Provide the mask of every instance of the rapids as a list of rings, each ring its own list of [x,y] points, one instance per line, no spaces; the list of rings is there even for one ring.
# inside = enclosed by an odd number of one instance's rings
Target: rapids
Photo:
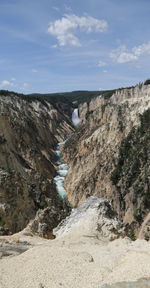
[[[60,151],[60,147],[64,145],[68,139],[68,137],[65,141],[61,142],[58,143],[55,149],[56,155],[56,163],[58,167],[57,173],[55,177],[54,176],[54,181],[56,185],[56,189],[59,195],[62,200],[66,200],[66,191],[64,187],[64,181],[66,174],[67,176],[68,170],[68,165],[64,163],[63,164],[61,149]]]
[[[66,191],[64,187],[64,181],[69,169],[67,164],[63,162],[61,150],[61,147],[71,138],[72,134],[70,134],[65,141],[61,142],[58,143],[55,148],[56,156],[56,163],[58,167],[58,168],[55,178],[54,176],[54,181],[56,185],[56,188],[57,192],[62,200],[65,200],[67,203]],[[74,125],[75,126],[79,126],[79,125],[81,122],[81,120],[78,115],[78,108],[75,108],[72,114],[72,121]]]

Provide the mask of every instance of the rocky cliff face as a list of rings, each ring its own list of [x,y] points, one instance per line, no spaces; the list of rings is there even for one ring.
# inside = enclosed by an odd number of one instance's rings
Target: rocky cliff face
[[[150,85],[141,85],[128,89],[119,89],[108,99],[101,95],[87,103],[79,104],[79,113],[82,123],[71,138],[67,142],[63,150],[65,161],[69,166],[69,171],[65,183],[69,202],[75,207],[88,197],[92,195],[109,199],[117,212],[119,217],[132,226],[138,228],[142,223],[149,211],[149,203],[148,198],[150,186],[149,182],[148,155],[145,161],[144,154],[149,155],[148,145],[149,141],[149,123],[148,116],[141,116],[150,106]],[[67,103],[60,103],[56,101],[52,105],[45,100],[41,101],[30,98],[20,97],[9,94],[0,98],[0,214],[0,233],[13,233],[25,228],[31,219],[35,218],[29,225],[26,232],[37,233],[49,238],[50,227],[54,228],[67,213],[66,208],[57,195],[53,179],[56,174],[55,155],[54,146],[60,141],[64,140],[73,130],[70,120],[72,109]],[[145,229],[149,229],[149,218],[141,228],[145,236]],[[136,127],[144,127],[144,133],[142,129]],[[140,145],[136,145],[140,138]],[[133,173],[137,169],[139,173]],[[135,149],[139,152],[134,154]],[[140,166],[137,160],[140,159]],[[142,121],[146,121],[146,126]]]
[[[114,185],[111,178],[111,174],[117,164],[120,145],[123,139],[128,135],[132,128],[140,125],[141,114],[150,107],[150,85],[136,86],[136,88],[117,90],[109,100],[106,100],[101,96],[91,101],[88,105],[85,103],[79,107],[80,117],[83,118],[83,123],[71,139],[66,144],[64,152],[65,161],[68,161],[69,169],[65,184],[68,192],[68,199],[75,207],[90,195],[95,195],[101,197],[105,197],[112,201],[112,205],[118,213],[119,217],[124,219],[124,223],[131,223],[135,221],[134,214],[134,205],[132,199],[131,194],[127,192],[122,192],[120,186]]]
[[[0,227],[0,233],[14,233],[24,228],[28,223],[30,219],[33,219],[38,209],[42,209],[48,206],[50,207],[49,215],[51,218],[52,228],[57,225],[61,218],[67,214],[64,211],[62,202],[58,198],[55,186],[53,182],[53,178],[56,173],[54,145],[59,141],[64,140],[67,134],[71,133],[73,129],[70,122],[69,117],[62,113],[63,107],[59,110],[47,102],[33,101],[27,101],[13,95],[7,96],[0,96]]]

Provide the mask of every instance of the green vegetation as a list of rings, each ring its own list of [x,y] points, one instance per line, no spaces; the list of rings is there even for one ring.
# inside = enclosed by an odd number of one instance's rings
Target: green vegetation
[[[130,232],[129,236],[132,241],[135,241],[136,239],[136,237],[133,229],[131,229]]]
[[[126,184],[129,188],[130,187],[136,179],[140,173],[141,169],[141,166],[145,165],[147,163],[148,157],[148,153],[150,141],[150,109],[149,109],[143,113],[144,114],[140,116],[141,125],[137,128],[133,127],[127,137],[122,140],[121,145],[119,150],[119,154],[116,166],[112,173],[110,177],[114,185],[116,185],[119,181],[124,173],[125,173],[127,178]]]
[[[150,83],[150,79],[147,79],[144,83],[144,85],[149,85]]]
[[[0,96],[18,96],[20,97],[24,94],[20,94],[16,92],[5,90],[0,90]]]
[[[47,105],[46,101],[54,105],[54,107],[60,103],[65,103],[69,105],[71,107],[75,108],[80,104],[85,102],[89,103],[92,99],[100,95],[103,95],[104,98],[107,99],[111,97],[112,95],[116,90],[98,91],[78,91],[59,93],[55,93],[41,94],[37,93],[25,95],[10,91],[6,90],[0,90],[0,96],[9,96],[13,97],[15,96],[20,98],[26,101],[31,102],[36,100],[41,102],[43,105]]]
[[[141,222],[143,217],[145,214],[146,209],[150,209],[150,177],[149,179],[150,171],[150,108],[140,115],[140,123],[139,127],[133,127],[129,134],[122,141],[119,150],[117,161],[115,167],[110,176],[111,182],[115,185],[117,190],[121,193],[123,200],[125,195],[132,192],[132,203],[134,207],[134,211],[133,215],[135,220],[139,223]]]
[[[124,129],[124,126],[122,120],[119,120],[119,129],[122,133]]]
[[[144,239],[147,241],[149,241],[149,235],[146,233],[145,232]]]
[[[45,201],[41,201],[40,204],[39,204],[41,209],[45,208],[46,206],[47,208],[47,202]]]
[[[42,104],[46,106],[48,104],[45,102],[48,102],[55,106],[56,104],[58,108],[58,103],[65,103],[69,105],[70,107],[75,108],[80,104],[86,102],[88,103],[94,98],[101,95],[105,99],[109,99],[116,91],[117,90],[121,90],[127,88],[127,89],[134,88],[134,86],[130,87],[122,87],[118,89],[99,91],[83,91],[85,90],[79,91],[66,92],[58,93],[49,93],[43,94],[37,93],[29,94],[25,95],[20,93],[15,92],[6,90],[0,90],[0,95],[7,96],[12,96],[10,97],[16,96],[26,101],[31,102],[36,100],[41,102]],[[144,85],[146,85],[150,84],[150,79],[147,79],[144,83]],[[139,83],[140,86],[143,83]]]
[[[115,90],[111,90],[99,92],[99,95],[103,95],[104,99],[108,99],[112,97],[111,96],[116,92],[116,88]]]
[[[36,99],[40,101],[42,100],[55,104],[60,102],[67,103],[74,108],[75,108],[80,104],[85,102],[89,103],[92,99],[100,95],[103,95],[104,98],[107,99],[111,97],[116,90],[108,90],[106,91],[77,91],[60,93],[46,94],[35,94],[25,95],[31,99]]]
[[[137,222],[141,222],[142,219],[141,210],[136,208],[134,211],[133,215],[135,219]]]
[[[85,116],[86,120],[90,117],[88,116],[93,114],[93,111],[88,111]]]
[[[3,219],[1,215],[0,218],[0,225],[2,228],[5,224],[5,221]]]
[[[116,185],[120,179],[122,174],[123,168],[126,168],[125,165],[126,160],[132,156],[129,156],[134,154],[132,150],[131,142],[130,140],[132,139],[132,135],[134,132],[134,128],[133,128],[126,138],[122,140],[121,146],[120,146],[118,159],[117,164],[115,168],[111,174],[110,178],[113,184]]]

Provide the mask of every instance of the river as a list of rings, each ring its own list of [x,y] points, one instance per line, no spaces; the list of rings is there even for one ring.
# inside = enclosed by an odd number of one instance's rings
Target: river
[[[69,168],[67,164],[63,162],[61,150],[61,148],[73,134],[70,134],[65,141],[61,142],[58,143],[55,148],[56,156],[56,163],[58,168],[55,178],[54,176],[54,181],[56,185],[56,188],[57,192],[62,200],[64,200],[67,204],[68,202],[66,195],[66,191],[64,187],[64,183],[66,175],[67,175],[68,171]],[[81,122],[81,120],[78,115],[78,108],[75,108],[72,114],[72,121],[75,127],[79,126],[79,125]]]
[[[62,158],[62,154],[60,148],[65,144],[68,139],[68,137],[65,141],[61,142],[58,143],[55,149],[56,155],[56,163],[58,167],[57,173],[55,177],[54,176],[54,181],[56,185],[56,189],[59,195],[62,200],[67,200],[66,197],[66,191],[64,187],[64,181],[66,174],[67,176],[68,170],[68,165],[63,162]]]

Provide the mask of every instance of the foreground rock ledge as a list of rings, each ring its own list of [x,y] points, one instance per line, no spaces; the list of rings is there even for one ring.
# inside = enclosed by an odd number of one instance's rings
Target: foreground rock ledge
[[[133,242],[126,237],[117,239],[113,241],[109,241],[115,234],[115,238],[124,235],[123,229],[121,223],[117,221],[109,203],[106,199],[99,199],[95,197],[90,197],[61,224],[54,232],[57,238],[53,240],[48,240],[36,237],[27,237],[20,233],[16,235],[5,237],[8,241],[13,241],[30,243],[29,248],[27,251],[17,256],[5,257],[0,262],[0,288],[37,288],[41,287],[46,288],[92,288],[111,287],[110,284],[114,287],[122,288],[127,287],[127,282],[131,282],[140,279],[148,279],[150,274],[150,244],[144,240],[138,240]]]
[[[79,208],[73,210],[70,216],[69,216],[58,225],[57,228],[53,229],[53,233],[57,238],[64,235],[68,234],[77,235],[86,235],[100,239],[102,238],[104,239],[113,240],[125,235],[123,226],[121,222],[116,217],[116,213],[112,209],[110,203],[107,199],[91,196],[85,200]]]

